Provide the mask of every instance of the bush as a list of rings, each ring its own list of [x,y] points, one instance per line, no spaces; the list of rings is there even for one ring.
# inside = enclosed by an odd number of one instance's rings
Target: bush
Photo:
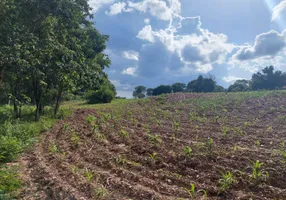
[[[91,91],[87,92],[86,97],[88,104],[108,103],[109,103],[115,98],[115,94],[113,90],[106,86],[103,86],[105,87],[101,87],[99,90],[93,91]]]

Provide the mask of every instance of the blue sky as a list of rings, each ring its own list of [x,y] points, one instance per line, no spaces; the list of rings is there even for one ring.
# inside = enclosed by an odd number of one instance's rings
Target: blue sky
[[[260,70],[266,66],[273,65],[278,70],[286,71],[286,0],[153,0],[89,0],[93,10],[96,27],[102,34],[106,34],[110,36],[106,53],[112,61],[110,68],[106,70],[111,81],[116,87],[119,96],[131,97],[135,86],[142,85],[149,87],[155,87],[161,84],[171,84],[177,82],[187,83],[201,74],[205,76],[215,75],[217,83],[226,87],[236,80],[244,78],[249,79],[253,73]]]

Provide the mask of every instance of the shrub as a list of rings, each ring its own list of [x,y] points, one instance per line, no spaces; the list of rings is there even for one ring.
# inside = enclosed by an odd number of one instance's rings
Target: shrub
[[[107,86],[104,86],[99,89],[95,91],[91,91],[87,92],[86,97],[88,104],[108,103],[109,103],[115,98],[115,94],[114,91]]]
[[[12,197],[16,194],[12,194],[15,193],[21,186],[21,184],[17,170],[13,168],[9,169],[6,167],[0,167],[0,199],[3,200],[7,199],[12,199]]]

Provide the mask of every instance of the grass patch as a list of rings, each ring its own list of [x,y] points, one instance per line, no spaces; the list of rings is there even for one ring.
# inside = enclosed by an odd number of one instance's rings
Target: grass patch
[[[50,129],[57,119],[61,119],[65,117],[72,112],[66,108],[61,109],[56,117],[53,116],[51,107],[46,107],[44,113],[45,113],[38,122],[34,122],[34,107],[30,106],[24,106],[22,109],[22,119],[17,119],[13,118],[13,108],[10,106],[4,105],[6,106],[0,106],[0,200],[9,199],[13,198],[17,192],[21,185],[16,169],[7,166],[6,164],[18,158],[20,154],[35,143],[39,134],[46,131]]]

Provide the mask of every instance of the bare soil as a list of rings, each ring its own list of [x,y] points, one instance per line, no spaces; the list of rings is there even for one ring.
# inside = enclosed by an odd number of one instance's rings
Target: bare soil
[[[58,200],[69,199],[148,200],[166,200],[193,199],[185,190],[191,188],[190,184],[195,184],[197,190],[203,190],[207,191],[207,198],[198,192],[194,199],[230,200],[234,199],[247,200],[251,199],[260,200],[286,199],[286,165],[281,154],[283,143],[286,139],[286,94],[269,95],[260,97],[245,98],[241,100],[228,94],[185,94],[181,93],[132,103],[116,105],[108,105],[95,109],[78,109],[71,117],[59,122],[47,133],[43,135],[33,149],[23,155],[19,162],[22,167],[22,176],[25,186],[19,198],[28,200],[39,199],[53,199]],[[221,172],[231,172],[237,181],[225,191],[220,190]],[[264,163],[261,167],[263,174],[259,179],[252,178],[252,162],[257,160]],[[191,147],[192,151],[191,155],[186,155],[183,149],[187,146]],[[212,149],[207,149],[207,143],[211,137],[214,142]]]

